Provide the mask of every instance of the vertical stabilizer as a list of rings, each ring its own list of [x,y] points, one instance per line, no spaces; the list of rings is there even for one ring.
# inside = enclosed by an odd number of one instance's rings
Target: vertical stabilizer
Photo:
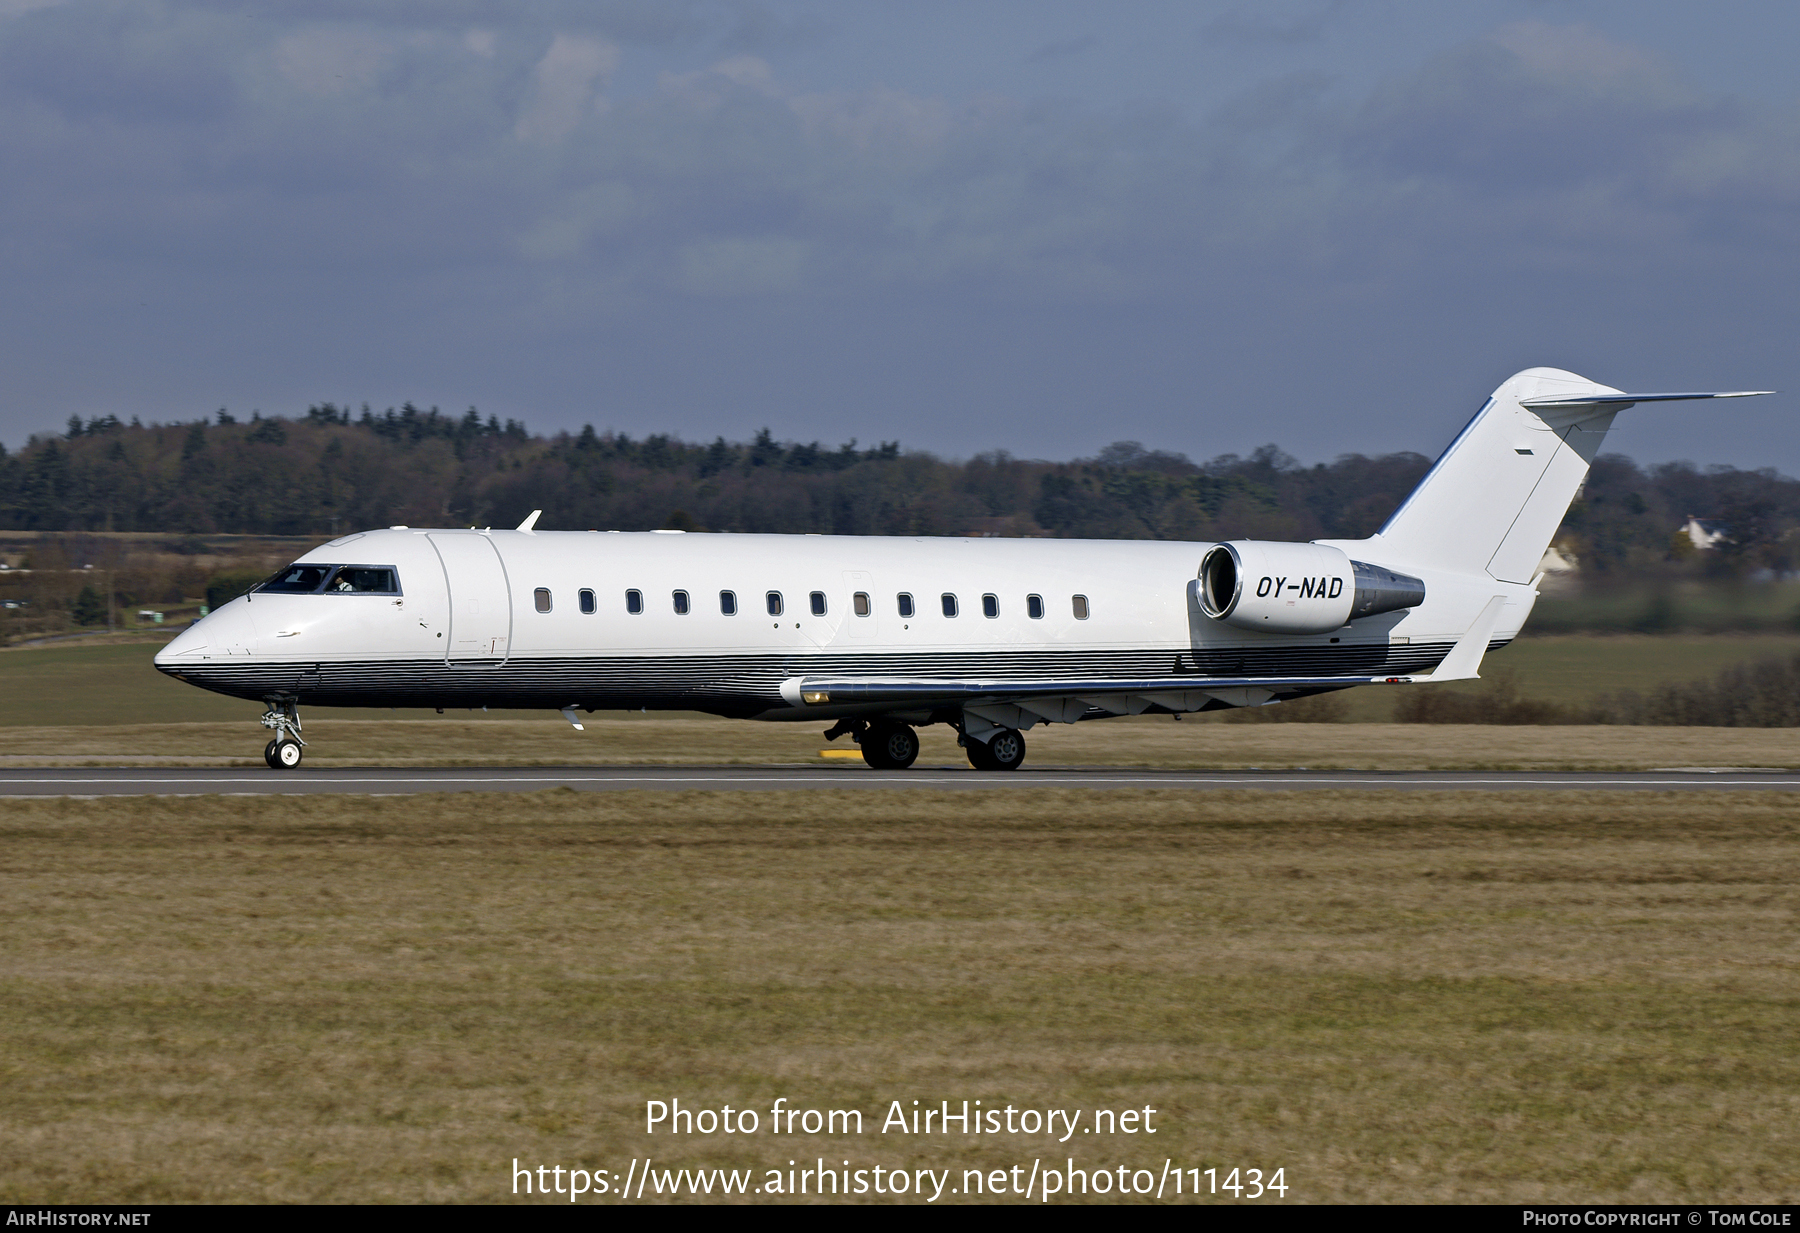
[[[1499,387],[1375,538],[1387,562],[1473,574],[1485,572],[1501,582],[1528,583],[1599,450],[1617,411],[1630,404],[1630,395],[1562,370],[1534,367],[1517,374]],[[1569,405],[1556,411],[1529,408],[1521,403],[1564,399]]]

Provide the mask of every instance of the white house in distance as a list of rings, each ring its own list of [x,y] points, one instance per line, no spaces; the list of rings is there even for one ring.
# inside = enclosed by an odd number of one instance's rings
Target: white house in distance
[[[1700,551],[1711,550],[1719,543],[1729,539],[1723,524],[1715,520],[1702,520],[1690,514],[1688,520],[1680,529],[1679,533],[1686,534],[1695,549]]]
[[[1538,565],[1540,591],[1549,594],[1562,594],[1572,591],[1578,583],[1578,561],[1575,555],[1553,542],[1547,548]]]

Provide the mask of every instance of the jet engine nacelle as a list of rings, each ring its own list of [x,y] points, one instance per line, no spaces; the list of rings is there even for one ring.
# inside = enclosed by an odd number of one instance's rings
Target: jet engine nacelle
[[[1420,579],[1350,559],[1341,549],[1320,544],[1236,540],[1209,548],[1200,565],[1200,608],[1209,617],[1239,628],[1291,634],[1322,633],[1337,629],[1354,619],[1416,606],[1425,599],[1425,587]]]

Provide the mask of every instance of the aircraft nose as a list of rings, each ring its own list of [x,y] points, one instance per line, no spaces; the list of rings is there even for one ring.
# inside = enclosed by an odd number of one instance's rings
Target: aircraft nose
[[[165,671],[206,659],[248,654],[256,641],[256,630],[245,602],[240,598],[196,622],[163,647],[154,657],[154,666]]]
[[[179,634],[156,653],[153,662],[160,669],[166,669],[189,659],[197,653],[206,650],[209,644],[209,636],[201,620]]]

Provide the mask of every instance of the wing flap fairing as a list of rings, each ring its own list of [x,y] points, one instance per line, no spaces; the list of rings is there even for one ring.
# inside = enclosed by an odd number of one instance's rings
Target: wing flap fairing
[[[794,678],[784,685],[783,695],[812,704],[883,704],[928,705],[1015,704],[1038,711],[1033,699],[1092,699],[1169,694],[1210,694],[1223,690],[1251,689],[1276,693],[1303,689],[1314,690],[1384,683],[1407,683],[1430,679],[1426,674],[1384,677],[1352,676],[1172,678],[1049,680],[1034,681],[928,678]]]

